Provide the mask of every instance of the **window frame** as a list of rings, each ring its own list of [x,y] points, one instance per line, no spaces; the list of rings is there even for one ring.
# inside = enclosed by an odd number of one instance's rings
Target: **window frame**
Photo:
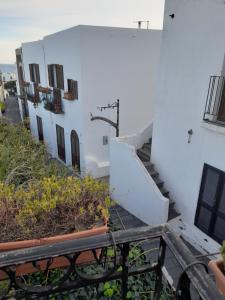
[[[194,224],[202,231],[208,235],[210,237],[219,243],[221,243],[223,239],[219,238],[216,234],[215,229],[216,223],[218,219],[219,218],[225,221],[225,213],[219,211],[219,208],[222,201],[222,194],[225,187],[225,172],[205,163],[203,167],[203,169],[201,183],[198,200]],[[202,198],[206,185],[207,171],[210,169],[218,173],[219,178],[217,183],[216,188],[215,196],[212,202],[214,204],[211,206],[205,202],[203,198]],[[200,210],[203,208],[210,212],[210,217],[209,224],[207,227],[207,229],[202,225],[199,222]]]

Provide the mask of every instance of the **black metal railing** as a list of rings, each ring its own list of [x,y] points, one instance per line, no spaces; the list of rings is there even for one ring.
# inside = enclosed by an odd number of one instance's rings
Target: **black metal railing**
[[[30,83],[28,87],[26,87],[26,91],[27,97],[28,100],[35,104],[38,104],[40,101],[39,93],[37,89],[37,84],[35,83]]]
[[[164,299],[170,299],[189,300],[193,299],[210,300],[215,299],[220,300],[224,299],[218,292],[214,283],[208,274],[205,266],[195,258],[183,242],[167,225],[152,228],[148,226],[135,229],[123,230],[86,238],[26,249],[0,253],[0,299],[48,299],[77,299],[123,299],[151,299],[155,300]],[[164,275],[164,269],[165,255],[168,248],[172,253],[183,270],[176,289],[171,288]],[[92,254],[91,262],[77,263],[84,254]],[[143,250],[147,243],[154,243],[154,248],[150,251]],[[149,256],[153,249],[156,253],[155,260],[151,262]],[[59,259],[63,260],[64,268],[56,268]],[[31,266],[34,270],[32,274],[26,274]],[[142,291],[137,287],[142,285]],[[195,294],[192,299],[193,289]]]
[[[210,79],[208,90],[207,98],[204,115],[203,120],[216,123],[219,122],[224,122],[225,120],[225,76],[211,76]]]
[[[62,99],[61,90],[57,88],[54,88],[51,93],[43,93],[44,97],[43,95],[44,107],[45,109],[57,114],[61,114],[63,113],[62,104]]]

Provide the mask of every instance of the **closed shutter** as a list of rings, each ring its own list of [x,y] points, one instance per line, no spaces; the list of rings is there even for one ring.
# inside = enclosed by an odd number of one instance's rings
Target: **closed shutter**
[[[77,81],[73,81],[73,90],[74,98],[77,99],[78,99],[78,82]]]
[[[61,65],[55,65],[56,67],[56,73],[57,87],[60,89],[64,90],[64,77],[63,66]]]
[[[65,146],[64,129],[62,127],[56,124],[57,143],[58,149],[58,154],[59,158],[63,160],[65,163],[66,161],[65,150]]]
[[[68,92],[72,94],[73,98],[74,99],[78,99],[78,82],[71,79],[68,79]]]
[[[36,79],[36,83],[39,84],[40,84],[40,75],[39,68],[39,64],[35,64],[35,69]]]
[[[48,75],[49,85],[50,87],[54,87],[54,83],[53,72],[53,65],[48,65]]]
[[[30,77],[30,81],[32,82],[36,81],[34,79],[34,73],[33,64],[29,64]]]

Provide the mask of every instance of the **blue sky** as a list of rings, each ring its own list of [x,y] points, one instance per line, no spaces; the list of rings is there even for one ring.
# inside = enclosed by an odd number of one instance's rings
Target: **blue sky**
[[[70,27],[80,24],[125,27],[138,27],[133,21],[140,20],[150,20],[150,28],[154,29],[158,28],[162,28],[164,3],[165,0],[0,0],[0,63],[15,63],[15,58],[14,49],[20,46],[20,43],[40,39],[45,35]]]

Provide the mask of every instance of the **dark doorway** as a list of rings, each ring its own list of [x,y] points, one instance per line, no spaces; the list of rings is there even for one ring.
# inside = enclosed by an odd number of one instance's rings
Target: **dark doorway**
[[[206,164],[205,163],[203,171],[202,180],[199,197],[195,220],[195,225],[208,235],[221,244],[225,237],[225,182],[225,172],[222,171]]]
[[[43,141],[42,142],[44,141],[43,129],[42,118],[38,116],[36,116],[37,121],[37,125],[38,133],[39,141]]]
[[[71,133],[71,150],[72,162],[72,166],[77,167],[79,172],[80,170],[80,153],[79,138],[75,130],[72,130]]]
[[[57,143],[58,150],[58,154],[59,158],[65,162],[66,162],[65,150],[65,146],[64,129],[62,127],[56,124]]]

